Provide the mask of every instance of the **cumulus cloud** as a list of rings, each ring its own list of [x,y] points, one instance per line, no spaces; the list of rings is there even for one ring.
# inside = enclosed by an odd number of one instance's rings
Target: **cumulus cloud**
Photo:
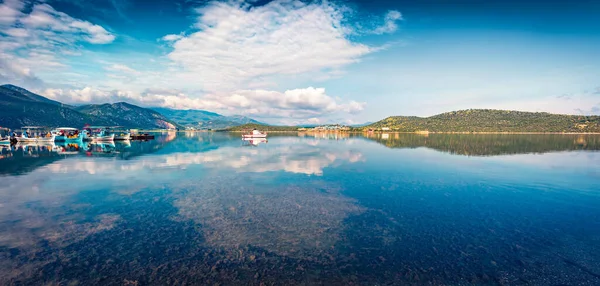
[[[402,20],[402,16],[400,12],[395,10],[389,10],[384,19],[384,24],[374,29],[373,32],[375,34],[379,34],[392,33],[396,31],[398,27],[396,22],[400,20]]]
[[[365,103],[343,99],[327,94],[323,88],[304,87],[283,89],[278,86],[281,80],[295,80],[301,76],[305,79],[319,81],[343,74],[345,66],[357,62],[377,49],[354,41],[352,27],[345,25],[346,8],[326,1],[307,2],[291,1],[273,1],[261,6],[251,6],[239,0],[225,3],[211,2],[196,10],[196,18],[192,30],[165,35],[160,39],[170,52],[150,64],[148,60],[138,59],[128,62],[122,58],[96,62],[105,73],[90,75],[86,79],[66,80],[43,87],[36,85],[33,89],[48,97],[67,103],[97,103],[126,101],[144,106],[161,106],[182,109],[205,109],[230,114],[241,114],[264,118],[319,118],[337,113],[357,113],[364,109]],[[101,44],[113,42],[116,37],[104,27],[72,17],[44,3],[24,5],[22,1],[10,0],[0,5],[0,65],[10,67],[0,72],[0,79],[18,84],[20,79],[37,80],[36,72],[48,79],[46,71],[59,72],[70,67],[65,65],[65,59],[82,54],[85,46],[80,43]]]
[[[362,102],[350,101],[345,102],[327,95],[324,88],[316,88],[310,87],[302,89],[287,90],[283,92],[264,90],[240,90],[227,94],[208,94],[195,98],[175,89],[148,89],[140,93],[133,91],[121,91],[117,90],[105,91],[89,87],[81,89],[57,89],[49,88],[41,91],[41,94],[55,100],[71,103],[108,102],[127,101],[146,106],[159,106],[180,109],[203,109],[221,111],[236,114],[253,115],[257,117],[274,118],[313,118],[339,112],[356,113],[362,111],[366,103]]]
[[[141,102],[142,98],[138,93],[131,91],[121,91],[117,90],[105,91],[90,87],[86,87],[81,89],[72,89],[48,88],[41,91],[40,94],[49,98],[63,102],[70,103],[99,103],[125,101],[132,101]]]
[[[181,68],[180,77],[184,79],[202,79],[202,89],[213,91],[239,88],[252,79],[276,75],[287,75],[334,69],[359,61],[361,57],[373,51],[371,47],[351,41],[348,37],[350,30],[342,24],[344,9],[325,1],[308,4],[297,1],[273,1],[265,5],[254,7],[238,2],[221,3],[213,2],[198,10],[199,15],[195,26],[198,30],[186,36],[166,35],[163,40],[176,40],[173,44],[173,51],[167,56]]]

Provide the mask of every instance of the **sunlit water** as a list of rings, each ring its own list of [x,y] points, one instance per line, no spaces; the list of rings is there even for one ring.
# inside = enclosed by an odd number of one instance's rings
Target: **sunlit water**
[[[120,285],[209,284],[356,284],[367,285],[400,284],[465,285],[475,284],[534,285],[600,285],[600,151],[600,135],[441,135],[377,134],[367,137],[330,134],[284,134],[269,137],[268,142],[243,142],[236,133],[172,133],[159,135],[155,141],[82,146],[74,145],[0,147],[0,284]]]

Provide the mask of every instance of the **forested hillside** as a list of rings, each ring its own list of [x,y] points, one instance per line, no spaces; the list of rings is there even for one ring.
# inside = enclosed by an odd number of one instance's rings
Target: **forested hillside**
[[[600,116],[595,116],[563,115],[540,112],[527,112],[502,110],[472,109],[444,113],[426,118],[410,116],[392,116],[367,126],[363,129],[375,129],[388,128],[392,131],[411,132],[425,131],[434,132],[600,132]]]

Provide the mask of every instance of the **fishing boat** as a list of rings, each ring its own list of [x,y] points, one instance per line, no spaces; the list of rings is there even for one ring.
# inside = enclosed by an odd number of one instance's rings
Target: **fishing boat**
[[[111,126],[113,127],[108,127],[107,130],[111,130],[114,135],[114,140],[130,140],[131,138],[131,133],[126,129],[125,129],[121,126]]]
[[[85,133],[84,140],[88,141],[97,142],[111,142],[114,140],[115,134],[111,133],[107,127],[101,126],[87,126],[83,128]]]
[[[76,142],[83,141],[83,140],[85,136],[84,132],[80,132],[79,130],[75,128],[65,127],[60,127],[51,131],[52,134],[55,134],[55,141],[60,142]]]
[[[9,145],[11,144],[10,129],[0,127],[0,145]]]
[[[262,133],[256,129],[255,129],[250,132],[246,134],[242,134],[242,139],[253,138],[265,138],[267,137],[267,133]]]
[[[15,138],[17,142],[34,143],[49,143],[49,142],[53,143],[55,140],[55,135],[48,131],[47,132],[48,128],[39,126],[27,126],[20,128],[23,130]]]

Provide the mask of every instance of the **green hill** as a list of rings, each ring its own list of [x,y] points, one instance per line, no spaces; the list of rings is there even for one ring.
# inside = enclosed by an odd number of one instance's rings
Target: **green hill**
[[[103,125],[108,123],[102,119],[96,117],[81,113],[61,104],[60,102],[53,101],[20,88],[10,85],[0,86],[0,126],[6,127],[14,129],[30,125],[51,126],[55,127],[62,126],[68,126],[81,127],[86,124],[99,124]]]
[[[87,105],[75,107],[49,99],[13,85],[1,85],[0,90],[0,126],[15,129],[25,126],[31,125],[52,127],[67,126],[79,128],[87,124],[94,125],[115,125],[133,128],[144,128],[151,129],[158,128],[165,129],[179,127],[177,124],[155,111],[126,103]]]
[[[364,127],[362,130],[388,128],[392,131],[407,132],[417,132],[421,131],[436,132],[600,132],[600,116],[590,116],[568,115],[553,114],[542,112],[527,112],[500,110],[478,109],[471,109],[444,113],[430,117],[400,116],[392,116]]]
[[[260,122],[247,117],[238,115],[230,116],[225,116],[217,113],[201,110],[181,110],[158,107],[150,108],[164,115],[168,118],[181,125],[187,127],[193,127],[197,129],[225,129],[231,127],[249,123],[253,123],[260,124]]]

